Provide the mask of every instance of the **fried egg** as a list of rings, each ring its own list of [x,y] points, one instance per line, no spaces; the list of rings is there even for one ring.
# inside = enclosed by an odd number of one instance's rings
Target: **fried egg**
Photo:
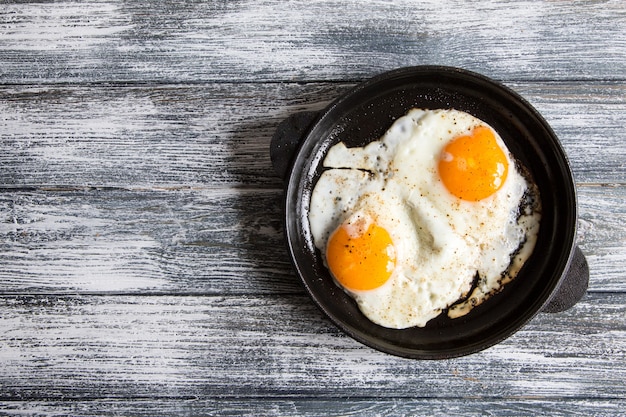
[[[309,222],[314,242],[335,282],[353,298],[364,315],[381,326],[400,329],[415,326],[422,326],[445,311],[451,319],[462,316],[496,292],[515,276],[532,251],[539,228],[540,204],[538,190],[521,170],[496,131],[484,122],[467,113],[455,110],[431,110],[413,109],[397,120],[380,139],[358,148],[348,148],[341,142],[330,148],[324,161],[325,168],[312,193],[309,214]]]

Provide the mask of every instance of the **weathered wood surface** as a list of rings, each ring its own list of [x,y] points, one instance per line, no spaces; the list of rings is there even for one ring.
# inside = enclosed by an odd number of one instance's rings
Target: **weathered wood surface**
[[[622,81],[626,76],[626,63],[623,58],[626,29],[626,13],[622,0],[556,1],[492,1],[470,2],[460,0],[374,1],[364,5],[358,1],[291,1],[271,0],[208,2],[198,0],[159,2],[109,0],[105,1],[9,2],[0,10],[0,31],[2,35],[0,78],[9,83],[67,82],[200,81],[299,81],[361,79],[390,68],[427,63],[445,64],[475,70],[497,78],[514,79],[608,79]]]
[[[99,399],[104,395],[115,398],[152,396],[158,391],[158,397],[218,397],[225,394],[231,397],[288,397],[325,398],[420,397],[449,398],[460,392],[464,397],[507,398],[624,398],[626,394],[626,368],[616,366],[616,361],[626,359],[626,328],[623,323],[626,312],[626,295],[621,294],[591,294],[571,310],[557,314],[540,314],[525,328],[503,343],[475,355],[446,361],[419,361],[402,359],[379,353],[343,336],[303,295],[233,297],[229,296],[21,296],[0,298],[3,338],[3,376],[0,380],[5,395],[17,399],[37,399],[43,391],[50,399]]]
[[[4,294],[79,292],[126,293],[234,294],[288,294],[300,291],[300,285],[291,268],[283,238],[281,218],[282,190],[218,188],[191,190],[164,190],[88,189],[71,191],[41,190],[0,193],[0,209],[3,214],[0,224],[0,251],[4,265],[0,275]],[[592,291],[622,292],[626,286],[626,230],[623,225],[626,196],[626,186],[583,186],[578,187],[580,212],[578,242],[585,254],[593,272],[590,285]]]
[[[277,187],[281,185],[272,168],[268,152],[271,137],[278,123],[294,112],[306,110],[319,110],[350,88],[354,84],[320,83],[291,83],[171,85],[121,87],[117,86],[15,86],[0,89],[0,128],[4,130],[3,142],[9,151],[1,156],[0,184],[5,186],[58,185],[110,187],[207,187],[232,185]],[[626,183],[626,132],[624,118],[626,111],[626,84],[622,82],[539,82],[507,83],[536,107],[553,127],[568,154],[577,181],[588,183]]]
[[[456,398],[442,399],[420,399],[406,398],[400,399],[378,398],[363,400],[344,398],[340,401],[323,399],[306,399],[302,398],[284,399],[261,398],[249,399],[216,399],[206,400],[195,398],[186,398],[182,400],[106,400],[59,402],[39,402],[33,401],[0,403],[7,414],[58,415],[102,416],[104,417],[129,415],[150,417],[163,416],[221,416],[254,417],[272,415],[300,417],[313,417],[328,415],[351,416],[357,417],[373,415],[383,417],[414,416],[448,417],[452,414],[481,415],[491,415],[503,417],[516,416],[585,417],[594,416],[621,416],[626,405],[625,401],[616,399],[592,402],[563,399],[556,400],[536,399],[509,399],[503,401],[484,398],[460,399]]]
[[[9,1],[0,6],[0,364],[0,414],[13,415],[434,415],[626,415],[626,103],[626,4],[622,1],[378,1],[374,2],[336,1],[129,2],[105,1]],[[320,109],[359,81],[387,69],[416,64],[456,65],[499,79],[531,102],[551,124],[569,156],[577,186],[580,213],[578,239],[592,269],[589,293],[576,307],[561,314],[541,314],[510,339],[481,353],[447,361],[411,361],[376,352],[343,335],[312,305],[291,269],[283,239],[281,219],[282,182],[273,173],[267,148],[277,123],[296,111]]]

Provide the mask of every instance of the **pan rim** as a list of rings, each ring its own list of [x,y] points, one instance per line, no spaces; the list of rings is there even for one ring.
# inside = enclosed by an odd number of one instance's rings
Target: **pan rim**
[[[288,174],[285,196],[285,232],[290,257],[293,265],[307,292],[314,302],[333,323],[352,338],[375,349],[398,356],[416,359],[441,359],[462,356],[483,350],[504,340],[520,329],[537,314],[550,301],[571,261],[576,238],[577,218],[577,199],[575,186],[568,159],[555,133],[540,113],[523,97],[503,84],[480,74],[460,68],[434,65],[426,65],[401,68],[385,72],[357,85],[340,96],[321,111],[304,136],[300,147],[297,151],[292,168]],[[546,137],[551,145],[550,151],[553,158],[559,161],[559,168],[554,170],[562,173],[560,180],[567,186],[567,205],[570,211],[566,223],[563,227],[568,232],[561,241],[563,245],[558,261],[553,267],[553,273],[549,283],[527,307],[524,314],[484,339],[433,349],[394,344],[385,339],[372,338],[361,329],[336,314],[319,293],[312,280],[320,277],[309,277],[307,267],[303,262],[301,241],[306,231],[292,224],[302,222],[301,202],[298,194],[307,186],[307,170],[317,165],[325,154],[316,147],[323,138],[315,137],[322,123],[333,116],[346,101],[391,80],[406,77],[421,77],[433,75],[465,79],[472,79],[489,85],[522,108],[545,131]],[[310,247],[306,250],[316,250]]]

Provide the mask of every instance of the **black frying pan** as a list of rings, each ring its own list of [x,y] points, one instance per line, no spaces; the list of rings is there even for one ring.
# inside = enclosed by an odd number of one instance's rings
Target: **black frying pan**
[[[556,136],[547,123],[531,105],[510,89],[479,74],[450,67],[422,66],[403,68],[385,73],[355,87],[319,113],[302,113],[291,116],[279,126],[271,144],[271,155],[275,170],[285,179],[285,235],[293,264],[306,289],[319,308],[340,328],[355,339],[369,346],[388,353],[409,358],[432,359],[449,358],[473,353],[498,343],[518,330],[539,312],[558,312],[573,306],[586,292],[589,274],[585,258],[575,245],[577,221],[575,186],[566,156]],[[312,241],[308,220],[309,203],[312,190],[323,170],[322,162],[328,149],[341,140],[349,146],[361,146],[380,137],[396,119],[414,107],[431,109],[452,108],[467,112],[486,122],[496,129],[511,151],[529,170],[540,190],[543,212],[538,242],[532,255],[515,279],[500,292],[464,316],[450,320],[445,313],[430,321],[425,328],[389,329],[372,323],[361,313],[353,300],[334,283]]]

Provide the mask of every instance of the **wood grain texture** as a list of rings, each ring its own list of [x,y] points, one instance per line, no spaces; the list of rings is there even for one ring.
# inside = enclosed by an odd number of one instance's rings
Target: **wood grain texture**
[[[203,187],[228,186],[281,187],[269,160],[269,143],[278,124],[292,113],[307,110],[319,110],[350,88],[352,84],[313,83],[305,84],[227,84],[175,85],[125,88],[45,86],[0,88],[0,143],[5,151],[0,157],[0,184],[7,186],[39,186],[154,187]],[[514,83],[510,86],[532,103],[551,124],[567,152],[577,181],[596,183],[626,183],[626,133],[623,117],[626,112],[626,83],[587,82],[583,83],[536,82],[532,83]]]
[[[626,416],[626,138],[626,4],[623,0],[525,1],[400,0],[367,2],[326,0],[144,1],[105,0],[9,1],[0,6],[0,389],[0,415],[21,416],[368,415]],[[421,64],[453,65],[482,73],[506,84],[532,103],[553,127],[570,160],[578,191],[578,242],[590,264],[591,280],[588,294],[573,309],[557,314],[540,314],[513,337],[479,354],[445,361],[413,361],[382,354],[352,340],[330,323],[309,299],[290,266],[282,230],[282,183],[273,172],[267,148],[278,124],[294,112],[319,110],[360,81],[392,68]]]
[[[488,1],[468,3],[460,0],[369,2],[366,9],[359,1],[291,1],[267,0],[216,2],[192,1],[158,2],[109,0],[105,1],[9,2],[0,12],[0,80],[5,83],[145,81],[299,81],[361,79],[390,68],[428,63],[451,65],[472,69],[497,78],[516,79],[626,79],[626,63],[622,57],[626,37],[626,8],[621,0],[593,1]]]
[[[4,121],[3,147],[11,152],[2,155],[2,185],[27,186],[31,184],[112,187],[211,187],[227,185],[267,186],[278,187],[280,183],[272,168],[269,157],[270,139],[278,123],[292,113],[303,110],[318,110],[339,93],[335,85],[314,86],[306,88],[297,86],[214,84],[207,86],[159,86],[143,88],[55,87],[9,89],[0,99]]]
[[[248,190],[223,188],[206,190],[117,190],[37,191],[0,194],[0,263],[4,266],[0,271],[1,293],[77,292],[86,293],[124,293],[235,294],[299,293],[302,289],[291,267],[283,236],[282,219],[282,190]],[[626,187],[582,186],[578,188],[580,213],[579,228],[579,243],[589,262],[591,271],[590,291],[623,291],[626,286],[626,231],[622,224],[625,213]]]
[[[539,315],[521,331],[503,343],[477,354],[457,359],[438,361],[420,361],[401,359],[372,350],[345,336],[329,323],[305,296],[228,297],[26,296],[0,298],[2,347],[0,384],[3,388],[3,400],[37,400],[44,392],[48,400],[119,398],[274,397],[340,398],[367,399],[382,397],[397,398],[512,398],[624,399],[626,369],[615,365],[626,358],[626,298],[623,294],[589,294],[579,305],[565,313]]]
[[[281,218],[282,192],[273,190],[218,189],[214,190],[134,191],[116,190],[61,192],[0,193],[0,206],[5,214],[0,235],[2,239],[0,259],[4,267],[0,275],[3,292],[56,292],[61,291],[141,293],[147,291],[182,293],[236,293],[240,294],[301,291],[292,272],[283,238]]]
[[[121,399],[108,399],[88,401],[56,402],[30,401],[0,402],[0,407],[6,415],[35,416],[45,417],[50,416],[69,415],[87,417],[104,416],[102,417],[131,415],[140,417],[175,416],[183,417],[200,415],[207,416],[222,416],[253,417],[273,415],[288,417],[347,416],[361,417],[366,416],[388,417],[411,416],[449,417],[451,413],[469,415],[491,415],[503,417],[521,416],[590,417],[623,416],[626,403],[623,399],[600,400],[596,401],[559,399],[517,399],[509,398],[505,400],[482,398],[413,399],[409,398],[391,399],[387,398],[357,399],[350,398],[332,399],[312,399],[298,398],[274,399],[269,397],[232,399],[210,399],[191,397],[182,400],[160,399],[141,399],[133,401]]]

